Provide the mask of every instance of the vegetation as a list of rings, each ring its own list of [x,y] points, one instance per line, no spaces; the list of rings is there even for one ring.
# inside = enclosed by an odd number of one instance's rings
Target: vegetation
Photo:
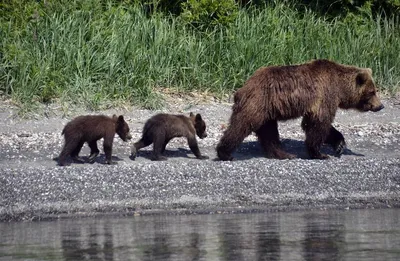
[[[239,87],[259,67],[268,65],[301,63],[316,58],[327,58],[342,63],[372,68],[377,82],[382,90],[391,93],[398,91],[400,83],[400,38],[399,17],[395,15],[387,16],[383,13],[373,12],[371,5],[364,5],[355,12],[350,12],[341,17],[323,16],[313,10],[278,1],[262,7],[239,8],[233,1],[221,1],[227,4],[204,8],[189,0],[181,5],[177,15],[154,11],[149,14],[148,9],[134,1],[75,0],[41,1],[8,0],[0,2],[0,95],[11,98],[21,106],[31,106],[38,103],[47,103],[59,100],[84,105],[91,109],[97,109],[108,104],[127,102],[151,108],[161,105],[159,91],[161,87],[175,88],[181,91],[209,91],[218,95],[231,92]],[[205,3],[212,0],[200,0]]]

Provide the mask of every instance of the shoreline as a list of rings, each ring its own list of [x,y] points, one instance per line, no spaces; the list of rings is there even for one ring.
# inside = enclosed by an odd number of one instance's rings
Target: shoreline
[[[62,127],[76,115],[94,112],[76,111],[66,118],[60,113],[48,118],[22,119],[13,117],[13,110],[0,105],[0,113],[4,120],[0,126],[0,221],[25,221],[105,215],[131,215],[233,213],[244,211],[288,211],[320,209],[400,208],[400,103],[392,99],[384,99],[385,109],[377,113],[361,113],[353,111],[338,111],[334,124],[345,137],[348,147],[342,157],[336,158],[330,148],[326,146],[322,150],[332,156],[329,160],[321,161],[308,159],[299,120],[280,122],[279,127],[284,149],[297,155],[299,159],[289,160],[264,159],[262,151],[253,135],[249,136],[235,153],[233,162],[216,161],[215,147],[230,116],[231,104],[225,103],[187,101],[183,99],[176,103],[168,104],[164,110],[153,111],[132,109],[128,111],[115,109],[101,112],[105,114],[122,113],[129,124],[133,138],[132,143],[123,143],[117,136],[114,140],[113,155],[118,164],[114,166],[105,166],[103,150],[94,164],[72,164],[66,167],[60,167],[51,159],[59,153],[63,144],[61,133]],[[159,111],[187,114],[191,111],[201,113],[207,124],[208,137],[203,140],[198,140],[200,151],[211,159],[202,161],[195,159],[184,139],[174,139],[167,147],[166,155],[169,159],[165,162],[153,162],[149,160],[151,146],[140,151],[139,156],[135,161],[129,159],[130,145],[139,138],[145,120]],[[85,158],[89,151],[86,144],[80,154]],[[103,141],[98,142],[100,149]]]

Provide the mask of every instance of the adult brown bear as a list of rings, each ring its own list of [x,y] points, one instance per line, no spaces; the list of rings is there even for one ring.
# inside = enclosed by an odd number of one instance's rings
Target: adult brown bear
[[[343,135],[337,130],[332,125],[337,109],[356,109],[360,111],[379,111],[384,107],[377,95],[371,69],[343,65],[327,60],[315,60],[304,64],[288,66],[271,66],[258,69],[234,95],[234,103],[230,120],[230,125],[224,133],[217,147],[218,157],[222,160],[232,160],[232,153],[250,132],[255,132],[265,152],[267,157],[282,159],[296,157],[293,155],[285,152],[281,149],[278,130],[278,121],[303,117],[301,126],[307,136],[305,142],[310,157],[314,159],[325,159],[329,157],[319,151],[324,142],[332,145],[338,154],[342,154],[345,144]]]
[[[126,141],[132,138],[129,132],[129,127],[121,114],[118,118],[115,114],[111,117],[103,115],[86,115],[82,116],[79,116],[67,123],[62,132],[65,138],[65,144],[58,160],[59,165],[63,166],[68,155],[75,161],[83,163],[83,160],[79,158],[79,153],[85,142],[87,142],[91,150],[89,158],[89,162],[94,162],[99,152],[97,145],[97,141],[103,137],[103,146],[107,164],[113,164],[111,156],[112,156],[112,145],[115,134],[117,133],[122,140]]]

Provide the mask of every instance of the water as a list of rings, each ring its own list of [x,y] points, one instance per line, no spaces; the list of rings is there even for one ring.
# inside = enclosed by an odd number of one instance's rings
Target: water
[[[167,215],[124,217],[107,217],[72,219],[38,222],[0,223],[0,260],[153,260],[400,260],[400,209],[376,210],[284,212],[274,213],[194,215],[185,216]]]

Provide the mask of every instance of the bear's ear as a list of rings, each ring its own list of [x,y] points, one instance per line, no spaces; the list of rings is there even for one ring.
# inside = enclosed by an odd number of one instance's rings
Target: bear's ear
[[[118,118],[118,122],[124,122],[124,118],[123,115],[120,115]]]
[[[112,115],[112,119],[115,121],[117,121],[117,115],[113,114],[115,115]]]
[[[197,120],[195,121],[202,121],[202,118],[200,114],[197,114],[195,119]]]
[[[366,71],[362,71],[357,74],[356,78],[356,82],[358,86],[361,86],[365,84],[371,77],[368,71],[364,70]]]
[[[194,116],[193,112],[190,112],[189,117],[194,117]]]

